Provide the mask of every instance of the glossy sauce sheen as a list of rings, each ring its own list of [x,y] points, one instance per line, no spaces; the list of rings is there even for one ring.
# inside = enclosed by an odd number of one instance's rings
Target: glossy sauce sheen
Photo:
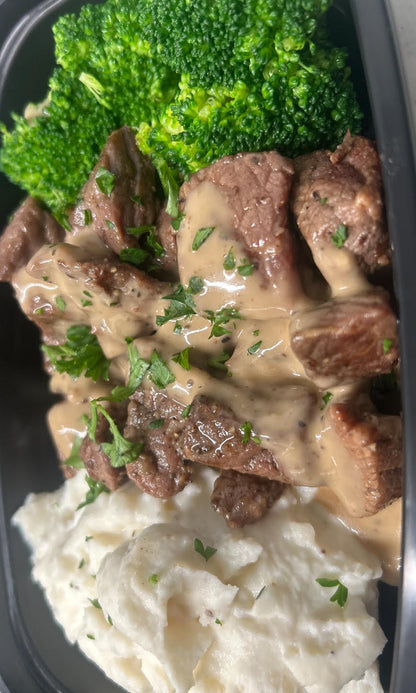
[[[241,276],[236,268],[248,258],[242,243],[235,237],[230,209],[218,188],[207,181],[193,189],[186,202],[185,215],[177,236],[180,282],[186,287],[191,277],[201,277],[205,288],[194,299],[198,315],[180,319],[181,334],[174,334],[175,321],[166,322],[153,336],[141,336],[140,325],[144,315],[150,323],[169,306],[167,299],[138,296],[134,289],[115,306],[105,293],[94,288],[93,307],[82,307],[83,292],[92,288],[76,271],[76,260],[88,254],[105,254],[105,245],[85,231],[67,234],[66,243],[41,249],[27,268],[15,276],[14,286],[20,301],[26,306],[36,299],[38,306],[55,306],[57,295],[71,296],[62,321],[62,337],[69,323],[91,324],[106,356],[113,360],[110,372],[112,384],[127,380],[129,369],[125,339],[132,336],[141,356],[148,360],[155,347],[175,376],[175,381],[167,387],[168,395],[187,407],[197,395],[204,394],[230,407],[241,422],[249,421],[261,444],[273,452],[284,474],[296,485],[327,487],[332,493],[322,501],[329,505],[328,497],[332,498],[332,510],[379,555],[385,567],[387,581],[394,582],[397,578],[400,549],[400,516],[397,503],[371,518],[357,519],[362,511],[364,500],[359,470],[328,422],[321,390],[308,378],[290,346],[289,323],[300,312],[311,308],[315,302],[285,281],[274,287],[266,284],[264,278],[256,268],[249,276]],[[70,402],[54,406],[49,416],[49,424],[61,458],[68,456],[74,435],[83,435],[85,429],[79,418],[88,410],[88,401],[97,396],[97,385],[92,390],[67,377],[54,375],[52,389],[66,394]],[[331,288],[332,296],[354,296],[370,288],[347,248],[313,248],[314,259]],[[223,308],[235,308],[242,317],[223,325],[231,333],[209,339],[212,325],[205,317],[205,311],[217,311]],[[229,354],[228,374],[220,378],[206,368],[206,359],[220,355],[224,348]],[[191,346],[189,372],[171,360],[172,355]],[[192,250],[192,242],[198,230],[207,227],[215,228],[198,250]],[[353,391],[354,386],[331,387],[334,403]],[[233,270],[224,270],[223,263],[231,247],[236,262]],[[62,271],[62,263],[75,267],[75,272],[69,274]],[[251,354],[247,350],[259,342],[257,350]],[[104,384],[101,394],[112,387]],[[49,282],[41,280],[46,274]]]

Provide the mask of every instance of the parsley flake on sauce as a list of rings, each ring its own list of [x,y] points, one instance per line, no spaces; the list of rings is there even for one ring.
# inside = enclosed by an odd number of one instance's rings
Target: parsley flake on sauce
[[[84,209],[84,225],[87,226],[91,224],[92,220],[92,214],[90,209]]]
[[[205,548],[201,540],[197,538],[195,538],[194,543],[194,550],[198,553],[207,561],[217,552],[217,549],[207,545]]]
[[[162,418],[158,419],[156,419],[150,422],[148,426],[149,429],[158,429],[162,427],[164,423],[164,419]]]
[[[231,247],[226,256],[223,263],[223,268],[226,270],[233,270],[235,267],[235,259],[233,253],[233,248]]]
[[[228,368],[225,364],[230,358],[230,354],[224,350],[217,356],[213,356],[207,359],[207,365],[212,368],[223,371],[224,372],[228,372]]]
[[[149,576],[148,581],[149,583],[153,584],[157,584],[159,580],[159,578],[158,574],[153,574]]]
[[[152,353],[150,361],[149,374],[148,374],[151,381],[160,389],[164,389],[171,383],[175,381],[175,377],[166,364],[155,349],[154,349]]]
[[[322,396],[323,403],[321,407],[321,409],[324,409],[329,402],[333,397],[333,393],[332,393],[329,391],[328,391]]]
[[[178,231],[181,223],[185,216],[184,213],[180,213],[175,219],[172,219],[171,224],[172,228],[176,231]]]
[[[178,203],[179,185],[172,170],[163,159],[160,159],[155,162],[155,166],[157,171],[167,200],[166,211],[171,216],[176,218],[178,215]]]
[[[317,578],[316,581],[319,585],[326,588],[333,587],[337,588],[333,595],[330,597],[330,601],[338,603],[339,607],[344,607],[346,603],[348,596],[348,588],[344,585],[337,579],[327,578]]]
[[[150,364],[145,360],[141,358],[135,345],[128,341],[128,353],[130,368],[128,382],[126,386],[118,385],[113,388],[110,395],[105,397],[100,398],[96,401],[107,401],[120,402],[128,398],[137,390],[150,366]]]
[[[182,368],[188,371],[190,370],[189,355],[189,354],[191,347],[186,347],[186,348],[172,356],[172,361],[179,364]]]
[[[97,172],[95,177],[96,183],[100,191],[109,197],[114,187],[115,176],[108,170],[102,167],[100,167]]]
[[[189,413],[191,408],[191,404],[188,404],[184,409],[181,414],[181,418],[186,419],[189,415]]]
[[[344,244],[348,237],[348,231],[347,227],[343,224],[340,224],[337,229],[335,233],[331,236],[331,239],[334,244],[337,248],[341,248]]]
[[[57,308],[62,312],[65,312],[66,307],[66,303],[64,299],[60,296],[57,296],[55,300]]]
[[[84,463],[79,454],[79,450],[82,442],[82,438],[80,436],[76,436],[73,443],[70,454],[68,458],[62,462],[63,465],[70,466],[77,469],[81,469],[84,468]]]
[[[88,428],[88,433],[91,439],[95,442],[95,433],[98,413],[101,413],[107,420],[109,424],[109,429],[113,438],[112,442],[107,442],[101,443],[101,447],[104,453],[108,455],[111,466],[117,468],[121,467],[135,460],[140,454],[143,448],[143,443],[134,443],[125,439],[119,430],[115,422],[102,405],[93,400],[90,404],[91,410],[91,419]]]
[[[98,609],[102,609],[102,608],[98,600],[99,599],[90,599],[89,597],[89,600],[92,605],[93,606]]]
[[[91,334],[91,327],[83,325],[73,325],[68,328],[66,335],[66,343],[54,346],[42,345],[42,349],[50,361],[54,369],[60,373],[66,372],[74,379],[78,378],[82,373],[96,382],[100,378],[108,381],[108,371],[110,362],[105,356],[95,335]]]
[[[231,331],[222,326],[233,320],[239,320],[243,319],[237,310],[233,308],[223,308],[216,312],[209,310],[205,310],[205,317],[212,323],[212,329],[209,338],[222,336],[226,334],[231,334]]]
[[[140,267],[148,257],[149,253],[145,250],[141,248],[124,248],[120,250],[119,258],[124,262],[128,262],[138,267]]]
[[[254,270],[256,265],[249,263],[247,259],[243,259],[242,264],[237,267],[237,271],[240,275],[241,276],[250,276]]]
[[[192,277],[189,282],[189,286],[186,288],[179,283],[173,292],[163,297],[166,300],[170,300],[169,308],[164,309],[164,316],[156,315],[156,326],[163,326],[168,321],[183,317],[189,317],[196,314],[196,308],[193,296],[203,290],[203,283],[199,277]]]
[[[213,232],[215,229],[214,225],[209,227],[204,227],[199,229],[196,233],[193,240],[192,245],[192,250],[197,251]]]
[[[247,349],[248,354],[252,355],[256,353],[259,349],[262,343],[262,339],[251,346]]]

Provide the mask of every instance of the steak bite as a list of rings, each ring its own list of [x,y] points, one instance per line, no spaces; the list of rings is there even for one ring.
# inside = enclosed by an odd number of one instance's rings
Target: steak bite
[[[119,254],[122,249],[139,246],[138,238],[127,233],[126,228],[155,224],[160,204],[155,198],[156,182],[156,172],[149,158],[143,155],[137,147],[134,133],[129,127],[125,126],[111,133],[90,176],[81,193],[82,200],[70,213],[69,218],[70,224],[81,229],[85,227],[85,210],[89,210],[91,217],[91,224],[97,234],[110,249]],[[106,174],[109,180],[107,186],[105,178]]]
[[[240,423],[235,416],[232,410],[205,396],[201,395],[194,398],[189,413],[182,430],[178,435],[177,448],[185,459],[205,464],[222,469],[232,469],[245,474],[253,474],[277,481],[290,482],[280,468],[278,463],[271,451],[262,447],[251,438],[246,442]]]
[[[251,474],[242,474],[236,471],[230,469],[222,471],[216,480],[211,498],[211,504],[214,509],[222,514],[230,528],[239,528],[255,522],[260,519],[281,495],[285,489],[285,485],[278,481],[274,481]]]
[[[241,241],[251,262],[255,264],[263,274],[266,286],[283,289],[287,293],[294,297],[302,293],[296,263],[296,255],[293,236],[288,227],[288,203],[294,170],[291,162],[274,151],[258,153],[248,153],[225,157],[192,175],[189,181],[182,185],[179,195],[180,204],[182,209],[194,189],[204,182],[210,182],[218,188],[232,212],[232,223],[236,239]]]
[[[0,238],[0,281],[11,281],[15,272],[24,267],[40,247],[45,244],[55,244],[64,239],[64,230],[49,212],[43,209],[34,198],[28,197],[16,211],[11,221]]]
[[[342,144],[332,153],[326,150],[318,151],[299,157],[294,161],[295,175],[291,199],[291,204],[299,229],[309,244],[319,267],[318,250],[322,251],[327,246],[333,246],[332,238],[341,225],[346,227],[348,235],[343,246],[353,253],[361,269],[368,274],[390,263],[390,246],[385,221],[382,193],[382,184],[380,160],[374,144],[363,137],[352,137],[348,132]],[[325,274],[324,268],[320,267],[321,271]]]
[[[159,498],[168,498],[182,490],[191,480],[190,469],[175,449],[175,438],[177,429],[181,424],[181,415],[182,407],[172,400],[162,395],[148,396],[140,387],[130,400],[126,425],[124,431],[124,437],[133,443],[143,442],[143,449],[140,455],[132,462],[126,465],[127,474],[144,492]],[[155,406],[149,408],[150,403],[154,405],[159,403],[159,407]],[[152,422],[156,422],[156,427],[152,427]]]
[[[95,442],[87,435],[82,442],[79,451],[79,455],[83,461],[88,474],[93,480],[102,482],[109,490],[115,490],[127,481],[127,476],[125,467],[115,467],[111,466],[109,456],[102,450],[101,444],[112,442],[113,437],[110,429],[108,420],[99,411],[97,419],[97,424],[95,432]],[[126,407],[124,402],[120,403],[111,403],[108,409],[108,413],[114,420],[119,430],[122,430],[126,417]]]
[[[314,309],[295,316],[292,320],[290,329],[292,350],[303,365],[307,376],[313,380],[321,387],[325,387],[390,372],[397,362],[399,354],[398,347],[397,320],[384,292],[379,291],[344,299],[336,299],[319,305]]]
[[[371,515],[376,513],[401,495],[402,489],[402,428],[400,416],[383,415],[377,412],[368,397],[364,396],[345,403],[340,402],[329,405],[327,413],[327,420],[331,423],[346,449],[351,456],[351,462],[359,471],[361,483],[356,492],[364,495],[363,515]]]

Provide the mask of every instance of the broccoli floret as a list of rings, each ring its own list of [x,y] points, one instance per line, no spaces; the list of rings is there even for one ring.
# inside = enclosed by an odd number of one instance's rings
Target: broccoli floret
[[[30,125],[21,117],[15,116],[15,128],[10,133],[3,127],[3,145],[0,155],[0,165],[10,178],[58,213],[74,202],[111,130],[126,124],[137,128],[139,147],[152,157],[157,166],[167,163],[178,180],[224,155],[251,150],[277,149],[289,157],[320,147],[335,147],[347,130],[359,132],[361,116],[350,79],[345,52],[329,43],[325,28],[325,13],[332,0],[160,0],[107,0],[103,5],[86,5],[79,14],[62,17],[54,28],[57,65],[50,83],[50,103]]]
[[[138,125],[144,120],[150,119],[159,103],[173,98],[179,77],[167,66],[150,56],[148,43],[142,39],[142,23],[145,19],[145,0],[109,0],[103,5],[86,5],[79,15],[67,15],[58,20],[54,28],[56,58],[60,66],[55,69],[49,84],[49,104],[40,117],[35,118],[29,125],[23,117],[14,115],[14,129],[9,132],[2,126],[3,144],[0,154],[0,165],[8,176],[32,195],[45,202],[58,217],[64,208],[75,202],[81,187],[89,175],[110,132],[125,124]]]

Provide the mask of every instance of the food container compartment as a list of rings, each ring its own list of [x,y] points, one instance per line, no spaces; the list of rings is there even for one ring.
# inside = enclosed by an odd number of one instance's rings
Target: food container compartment
[[[62,482],[54,450],[45,425],[45,415],[55,398],[48,392],[47,378],[42,371],[36,328],[28,322],[20,311],[8,285],[0,283],[1,319],[0,344],[0,548],[0,690],[5,693],[37,693],[42,691],[68,693],[113,693],[122,690],[110,681],[74,647],[68,644],[46,605],[40,588],[31,581],[29,552],[16,528],[11,526],[10,519],[28,493],[53,490]],[[372,113],[365,121],[364,134],[376,137],[381,155],[390,232],[394,250],[396,293],[399,301],[405,431],[406,483],[403,584],[400,590],[380,584],[380,621],[389,641],[380,660],[382,682],[385,690],[394,693],[408,693],[416,688],[413,648],[416,637],[416,512],[411,502],[416,494],[416,431],[410,413],[416,411],[416,331],[414,319],[416,312],[416,199],[415,150],[412,146],[411,91],[404,75],[399,50],[402,37],[393,21],[390,4],[382,0],[336,0],[330,14],[333,37],[349,47],[354,78],[365,110]],[[35,0],[0,0],[0,120],[9,124],[11,111],[21,112],[27,101],[38,101],[43,98],[53,58],[53,45],[50,27],[60,14],[79,10],[83,0],[50,0],[40,3]],[[23,195],[0,174],[0,229]],[[409,16],[416,23],[416,6],[404,0]]]

